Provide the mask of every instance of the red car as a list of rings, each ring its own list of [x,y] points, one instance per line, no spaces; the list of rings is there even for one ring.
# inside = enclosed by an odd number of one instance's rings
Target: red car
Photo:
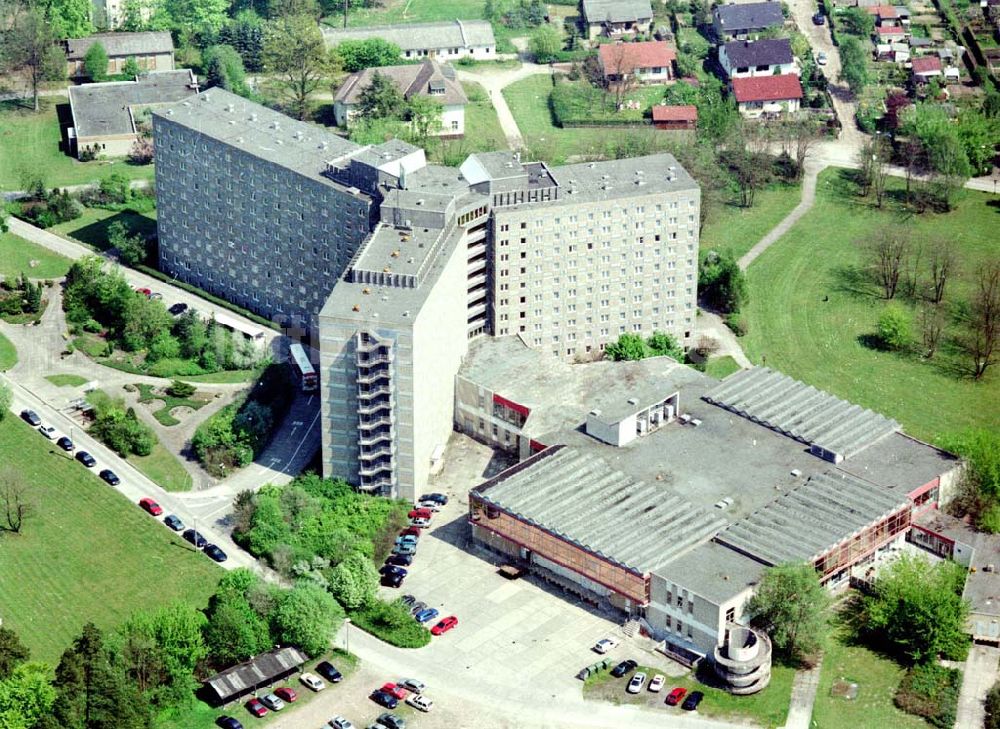
[[[431,628],[432,635],[438,636],[454,628],[458,624],[458,620],[456,616],[449,616],[440,621]]]
[[[408,517],[411,519],[418,518],[423,518],[429,520],[433,518],[433,513],[430,509],[422,508],[415,508],[408,513]]]
[[[136,292],[145,295],[147,298],[151,296],[152,292],[149,288],[140,287],[135,289]]]
[[[163,509],[153,499],[146,497],[139,500],[139,506],[153,516],[159,516],[163,513]]]
[[[390,695],[399,700],[405,700],[409,692],[405,689],[397,684],[390,682],[383,685],[380,690]]]
[[[682,687],[676,687],[668,694],[665,701],[667,705],[674,706],[681,702],[681,700],[685,697],[687,690]]]
[[[405,536],[410,535],[418,537],[422,534],[422,528],[414,526],[410,526],[400,532],[400,536]]]
[[[297,694],[291,687],[280,687],[274,691],[274,694],[283,700],[289,703],[295,702],[297,699]]]
[[[247,710],[253,715],[258,718],[265,716],[268,712],[268,710],[258,698],[251,698],[246,704]]]

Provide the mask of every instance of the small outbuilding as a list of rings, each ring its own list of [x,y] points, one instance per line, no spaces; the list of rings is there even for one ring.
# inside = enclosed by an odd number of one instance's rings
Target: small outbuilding
[[[310,658],[294,647],[285,647],[264,653],[246,662],[227,669],[205,680],[204,685],[210,689],[219,704],[232,702],[283,679],[297,672]]]
[[[654,127],[661,130],[682,131],[695,130],[697,125],[697,107],[693,105],[657,105],[652,107],[652,117]]]

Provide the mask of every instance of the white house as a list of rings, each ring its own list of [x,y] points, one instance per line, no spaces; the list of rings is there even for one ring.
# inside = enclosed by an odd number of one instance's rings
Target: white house
[[[322,30],[327,47],[334,47],[343,41],[381,38],[398,46],[401,52],[399,57],[409,59],[434,58],[445,61],[468,57],[478,60],[493,60],[496,56],[496,43],[491,23],[481,20],[454,20],[450,21],[380,26],[362,28],[336,29],[324,26]]]
[[[791,48],[789,40],[784,38],[753,41],[733,41],[719,46],[719,62],[729,78],[799,74]]]

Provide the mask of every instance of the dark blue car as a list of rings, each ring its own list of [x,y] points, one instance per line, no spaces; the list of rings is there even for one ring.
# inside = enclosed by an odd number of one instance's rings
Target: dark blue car
[[[434,608],[428,608],[419,612],[414,616],[417,621],[421,623],[425,623],[435,618],[439,615],[439,611]]]
[[[369,698],[376,703],[388,709],[395,709],[398,704],[398,700],[390,694],[381,690],[376,690],[370,694]]]

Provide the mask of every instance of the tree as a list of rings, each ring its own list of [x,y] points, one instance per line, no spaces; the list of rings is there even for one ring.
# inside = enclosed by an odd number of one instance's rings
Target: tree
[[[250,91],[246,83],[246,76],[243,61],[240,55],[233,47],[226,45],[214,45],[206,49],[203,53],[202,61],[206,72],[206,83],[208,87],[219,87],[243,96],[248,96]]]
[[[97,41],[90,46],[85,55],[83,63],[85,73],[92,81],[99,82],[107,79],[108,61],[108,56],[102,44]]]
[[[93,33],[95,29],[91,21],[92,3],[88,0],[51,0],[47,7],[47,16],[53,32],[57,39],[84,38]]]
[[[412,126],[415,139],[418,145],[425,146],[429,138],[442,129],[442,120],[443,108],[441,102],[431,97],[415,93],[408,101],[405,116]]]
[[[66,70],[64,56],[57,44],[55,35],[40,9],[23,7],[14,11],[12,27],[5,33],[0,46],[5,46],[0,58],[6,71],[24,71],[28,75],[31,84],[35,113],[40,110],[38,89],[42,82],[64,78]]]
[[[841,79],[846,81],[852,92],[857,96],[869,84],[869,77],[867,52],[861,42],[856,37],[847,37],[841,41],[839,48],[841,59]]]
[[[958,249],[952,238],[941,237],[933,241],[930,247],[928,258],[928,263],[931,287],[931,301],[936,304],[941,303],[944,298],[947,282],[957,267],[958,261]]]
[[[13,400],[13,392],[8,384],[0,382],[0,422],[4,419],[10,410]]]
[[[269,649],[272,644],[267,622],[253,609],[244,594],[224,595],[217,594],[209,604],[208,623],[204,631],[205,643],[214,665],[221,667],[227,667],[240,662]]]
[[[218,44],[232,46],[241,56],[245,70],[256,74],[263,69],[262,57],[263,47],[263,23],[258,15],[252,10],[243,10],[225,24],[219,33]]]
[[[0,725],[6,729],[30,729],[41,726],[41,722],[50,712],[56,698],[56,691],[50,683],[50,667],[43,663],[32,662],[19,664],[6,679],[0,680]]]
[[[741,206],[749,208],[754,205],[756,191],[767,182],[770,173],[771,159],[767,152],[770,140],[768,131],[760,125],[743,121],[738,126],[734,126],[727,147],[727,159],[733,172],[740,191]]]
[[[985,702],[985,710],[986,716],[984,729],[1000,729],[1000,682],[992,687],[987,695]]]
[[[765,630],[770,637],[776,653],[790,663],[805,663],[823,644],[827,629],[827,609],[830,603],[829,595],[820,582],[818,574],[811,565],[804,563],[786,563],[769,568],[765,571],[758,588],[746,607],[746,612],[750,617],[752,624]]]
[[[0,476],[0,528],[0,532],[9,531],[16,534],[20,533],[24,525],[25,520],[34,513],[34,506],[27,485],[19,473],[8,471]]]
[[[883,227],[873,232],[870,238],[861,242],[867,265],[873,277],[881,288],[885,299],[893,299],[896,294],[904,264],[908,253],[910,236],[907,231],[889,227]]]
[[[549,25],[542,25],[531,33],[529,41],[529,49],[536,63],[547,63],[556,59],[562,45],[562,38],[559,32],[553,27]]]
[[[401,54],[400,46],[380,38],[371,38],[363,40],[349,40],[343,41],[336,46],[335,53],[339,59],[345,71],[352,73],[369,68],[394,65],[399,61]]]
[[[805,163],[811,152],[820,139],[815,126],[807,119],[789,123],[785,127],[788,151],[795,161],[796,178],[801,177]]]
[[[620,335],[617,341],[607,344],[604,351],[606,357],[614,361],[637,360],[642,359],[648,355],[647,345],[639,335],[626,333]]]
[[[956,513],[960,516],[970,514],[975,518],[976,526],[983,531],[993,533],[1000,532],[1000,526],[988,517],[1000,502],[1000,433],[986,429],[973,429],[946,438],[942,444],[946,449],[962,456],[965,466],[961,472],[958,495],[954,503]]]
[[[907,313],[897,306],[891,305],[885,308],[877,320],[876,333],[879,339],[887,349],[900,350],[907,348],[911,340],[910,322]]]
[[[401,92],[393,80],[388,76],[376,70],[369,85],[360,94],[358,107],[360,116],[369,119],[401,118],[405,109],[405,101]]]
[[[134,78],[139,76],[142,74],[142,70],[139,65],[138,62],[134,56],[130,56],[125,62],[122,67],[122,74],[130,78]]]
[[[714,251],[708,251],[700,263],[698,285],[699,293],[708,305],[725,313],[738,313],[748,301],[749,289],[744,272],[740,268],[734,254],[727,249],[721,255]]]
[[[332,69],[331,58],[327,52],[321,32],[312,18],[302,15],[281,18],[269,23],[265,31],[262,58],[265,69],[279,77],[281,85],[293,113],[300,119],[305,119],[310,97],[320,86]]]
[[[884,200],[889,172],[890,151],[887,144],[883,141],[881,136],[876,135],[871,142],[866,143],[859,152],[862,193],[866,197],[870,191],[875,193],[877,205],[881,209]]]
[[[0,627],[0,681],[10,678],[15,668],[29,659],[30,651],[21,642],[16,632],[6,627]]]
[[[329,577],[329,589],[338,602],[347,610],[357,610],[367,605],[375,598],[379,579],[378,574],[370,559],[365,555],[354,551],[337,564],[333,569]]]
[[[318,585],[307,582],[300,582],[282,596],[274,615],[276,635],[279,642],[298,646],[309,655],[317,656],[329,649],[331,639],[339,628],[344,616],[343,611],[328,591]]]
[[[875,580],[871,594],[862,597],[857,618],[861,634],[877,644],[883,645],[898,656],[914,663],[930,662],[942,657],[961,660],[968,638],[964,631],[969,606],[960,596],[965,583],[965,568],[946,560],[932,565],[925,557],[904,554],[881,571]]]
[[[200,33],[204,32],[217,33],[226,21],[230,0],[166,0],[166,9],[176,28],[183,28]]]
[[[115,221],[108,228],[108,243],[110,247],[118,251],[119,259],[127,265],[134,266],[141,263],[145,263],[148,256],[147,242],[141,234],[129,235],[127,226],[121,221]]]
[[[981,379],[991,365],[996,361],[998,340],[1000,340],[1000,257],[987,262],[978,271],[976,290],[971,305],[971,315],[968,325],[968,334],[965,339],[965,349],[972,361],[972,373],[975,380]]]
[[[943,306],[937,303],[925,303],[920,310],[920,318],[921,334],[925,357],[929,359],[933,357],[939,344],[947,323],[947,316]]]
[[[866,39],[870,37],[874,31],[875,24],[873,16],[862,8],[858,7],[851,7],[844,10],[844,12],[838,15],[838,23],[841,24],[845,32]]]
[[[683,362],[684,358],[684,352],[683,348],[672,335],[658,331],[654,331],[652,335],[647,339],[647,345],[651,356],[668,356],[678,361]]]

